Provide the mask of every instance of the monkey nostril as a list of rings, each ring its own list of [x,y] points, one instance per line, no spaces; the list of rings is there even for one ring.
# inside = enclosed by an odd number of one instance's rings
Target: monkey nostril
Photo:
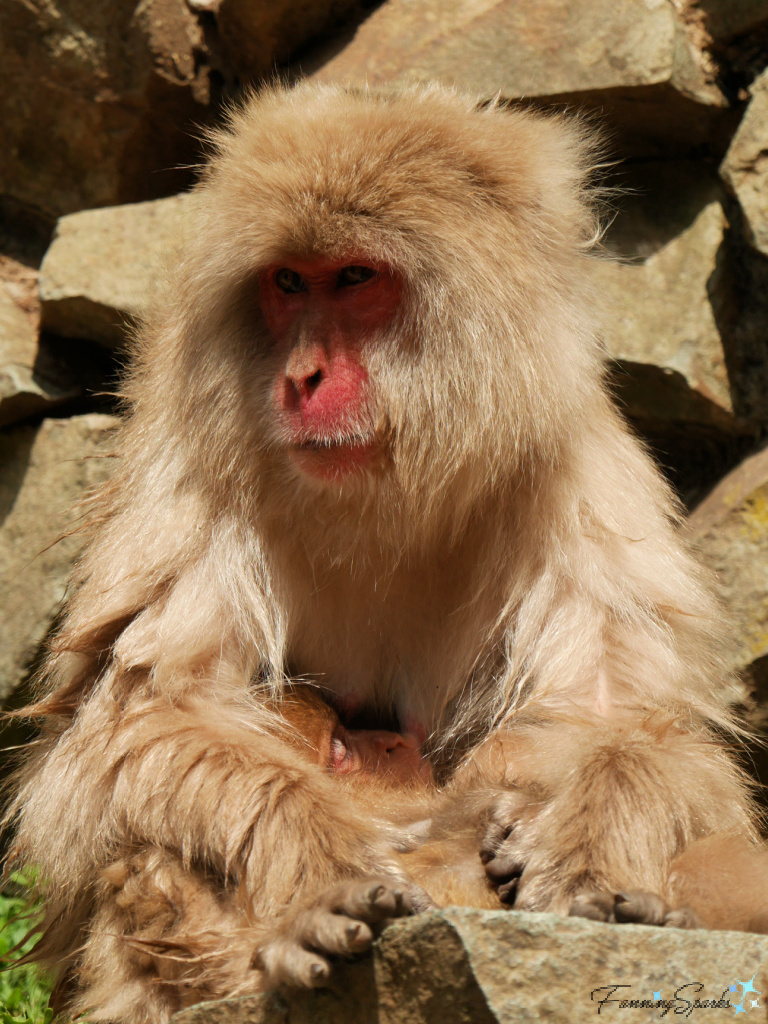
[[[320,368],[309,375],[286,373],[286,390],[285,394],[287,405],[292,408],[302,404],[312,397],[324,379],[324,373]]]
[[[310,392],[315,391],[322,381],[323,377],[323,372],[319,369],[306,378],[304,382],[306,389]]]

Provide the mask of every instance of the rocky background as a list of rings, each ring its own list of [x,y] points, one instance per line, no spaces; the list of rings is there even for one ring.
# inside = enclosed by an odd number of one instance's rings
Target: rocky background
[[[758,729],[768,725],[768,74],[768,0],[300,0],[1,0],[0,16],[0,700],[17,705],[64,596],[67,570],[78,551],[73,504],[109,473],[109,449],[116,422],[114,391],[130,326],[151,299],[158,263],[184,242],[186,190],[204,153],[202,134],[246,87],[274,77],[379,84],[440,79],[484,97],[585,111],[605,129],[610,157],[605,180],[617,189],[605,247],[623,259],[596,266],[614,314],[605,337],[616,397],[691,511],[688,532],[718,577],[733,624],[735,665],[743,672],[745,706]],[[759,777],[768,783],[768,759],[756,744],[749,756]],[[7,728],[5,745],[19,739]]]

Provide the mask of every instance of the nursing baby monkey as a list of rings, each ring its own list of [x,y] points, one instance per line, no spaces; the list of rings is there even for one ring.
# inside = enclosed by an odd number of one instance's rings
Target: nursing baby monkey
[[[681,512],[653,464],[615,409],[605,388],[597,298],[590,289],[588,264],[598,232],[591,135],[578,121],[485,105],[436,87],[381,94],[304,84],[292,90],[267,90],[234,113],[195,192],[192,239],[136,340],[115,475],[93,500],[89,539],[30,712],[45,728],[21,777],[14,806],[16,862],[38,864],[49,910],[38,956],[60,965],[59,1005],[94,1021],[157,1022],[194,999],[256,990],[278,983],[323,984],[332,954],[364,950],[382,921],[436,901],[445,878],[468,879],[482,906],[502,897],[519,909],[620,917],[623,896],[643,921],[761,928],[768,878],[747,783],[721,738],[735,731],[734,690],[722,653],[721,614],[676,529]],[[307,754],[281,711],[281,695],[300,678],[320,684],[346,723],[357,719],[414,739],[421,782],[407,781],[407,815],[366,795],[380,771],[338,773]]]

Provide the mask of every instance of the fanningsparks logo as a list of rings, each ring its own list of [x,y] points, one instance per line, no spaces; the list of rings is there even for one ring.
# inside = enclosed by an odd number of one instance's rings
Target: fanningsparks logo
[[[736,1015],[762,1009],[760,1001],[761,992],[754,987],[755,975],[748,981],[737,981],[726,986],[719,997],[707,997],[704,993],[704,985],[700,982],[686,982],[666,998],[661,990],[652,992],[648,997],[630,995],[633,986],[621,984],[604,986],[591,990],[591,1000],[596,1004],[597,1014],[604,1014],[610,1006],[618,1010],[635,1009],[658,1009],[662,1018],[671,1012],[680,1016],[690,1017],[694,1011],[704,1011],[714,1009],[732,1009]]]

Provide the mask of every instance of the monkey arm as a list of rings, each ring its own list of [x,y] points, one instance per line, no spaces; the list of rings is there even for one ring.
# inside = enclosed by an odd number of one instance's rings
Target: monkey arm
[[[84,892],[93,881],[93,871],[106,865],[120,846],[134,841],[176,851],[186,862],[202,864],[246,888],[255,917],[339,879],[372,872],[386,873],[393,865],[375,824],[341,803],[332,781],[278,738],[266,732],[261,718],[249,722],[246,709],[199,698],[175,705],[159,699],[129,701],[120,711],[106,695],[95,693],[67,731],[48,742],[37,763],[36,783],[23,789],[17,801],[20,851],[33,850],[38,861],[43,853],[42,872],[55,879],[63,892]]]

